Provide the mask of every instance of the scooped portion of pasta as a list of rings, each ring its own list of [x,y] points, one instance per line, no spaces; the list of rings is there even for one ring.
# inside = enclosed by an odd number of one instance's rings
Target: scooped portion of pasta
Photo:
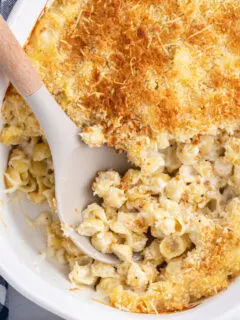
[[[235,151],[240,145],[240,139],[222,132],[219,136],[201,136],[183,144],[172,142],[170,146],[158,152],[164,161],[158,163],[151,175],[144,175],[142,171],[137,169],[129,169],[122,178],[117,172],[111,170],[99,173],[92,187],[94,194],[101,198],[101,204],[94,203],[88,206],[82,213],[83,222],[79,225],[77,231],[82,235],[90,237],[94,247],[104,253],[113,253],[119,258],[120,264],[115,268],[95,261],[87,266],[94,284],[99,276],[101,281],[97,285],[97,290],[107,297],[113,306],[126,310],[149,313],[181,310],[199,303],[201,299],[215,294],[227,286],[240,269],[239,231],[240,221],[240,199],[239,195],[240,173],[239,159]],[[84,284],[85,275],[76,263],[71,273],[71,279]],[[153,165],[150,157],[149,166]]]
[[[90,237],[94,247],[101,252],[115,254],[119,259],[119,264],[114,266],[95,261],[81,252],[69,239],[65,238],[60,223],[53,218],[50,212],[45,212],[36,219],[35,225],[45,225],[47,229],[47,254],[55,258],[61,263],[69,265],[70,272],[69,279],[76,286],[82,285],[95,286],[102,299],[106,299],[110,304],[120,309],[134,312],[149,313],[182,310],[198,304],[202,299],[213,295],[227,287],[240,270],[240,162],[239,157],[240,139],[235,135],[230,135],[223,131],[217,136],[208,135],[196,137],[185,143],[178,144],[172,140],[169,146],[158,151],[161,161],[155,161],[149,156],[147,164],[153,170],[150,175],[139,169],[129,169],[122,177],[118,172],[111,170],[99,172],[92,187],[93,192],[101,199],[100,204],[92,203],[79,214],[79,220],[83,219],[76,230],[82,235]],[[32,139],[25,145],[17,146],[10,154],[9,165],[5,175],[8,191],[22,190],[32,202],[38,203],[48,199],[50,206],[54,210],[54,183],[51,157],[46,143],[38,139]]]
[[[96,289],[98,299],[102,299],[118,309],[140,313],[157,313],[183,310],[197,305],[204,299],[216,294],[228,286],[240,271],[240,78],[240,1],[232,0],[81,0],[56,0],[39,20],[26,46],[26,51],[37,69],[48,89],[71,119],[78,125],[82,140],[91,147],[100,147],[104,144],[126,153],[133,166],[123,176],[112,170],[98,172],[92,188],[99,201],[79,212],[79,224],[76,228],[79,234],[89,237],[94,247],[101,252],[115,254],[120,262],[114,266],[95,261],[80,251],[64,234],[64,228],[56,217],[56,203],[54,193],[54,170],[50,150],[43,132],[29,107],[11,86],[8,90],[2,112],[4,124],[0,140],[11,148],[5,179],[8,193],[21,190],[32,203],[38,204],[49,201],[49,212],[43,212],[32,224],[47,227],[47,254],[69,268],[69,278],[74,286],[91,286]]]

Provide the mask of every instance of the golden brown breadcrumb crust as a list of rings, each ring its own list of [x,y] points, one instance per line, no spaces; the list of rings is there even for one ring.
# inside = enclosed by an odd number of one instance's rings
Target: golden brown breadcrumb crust
[[[88,60],[93,64],[92,77],[86,94],[82,97],[81,102],[89,113],[91,118],[102,123],[111,134],[120,127],[126,132],[151,133],[158,131],[167,130],[172,132],[193,127],[197,130],[204,130],[207,126],[238,118],[240,113],[239,96],[240,84],[239,73],[240,69],[239,48],[240,33],[239,29],[240,5],[235,1],[197,1],[166,1],[160,0],[150,1],[92,0],[82,10],[81,17],[76,25],[70,27],[64,39],[69,45],[71,49],[70,57],[77,57],[78,62]],[[227,70],[218,66],[218,60],[227,54],[234,65]],[[174,60],[180,49],[185,47],[189,52],[189,61]],[[183,73],[185,67],[190,69],[189,80]],[[148,77],[155,80],[155,86],[149,85]],[[205,75],[197,75],[204,70]]]
[[[156,314],[164,312],[172,312],[178,310],[184,310],[196,306],[205,298],[216,294],[227,287],[230,281],[239,274],[239,261],[236,257],[234,250],[240,245],[239,241],[231,233],[231,231],[223,228],[215,227],[217,228],[203,230],[203,243],[196,249],[189,252],[183,263],[181,273],[176,272],[171,277],[162,277],[162,281],[154,287],[143,293],[137,293],[129,290],[125,290],[120,286],[115,288],[109,297],[112,305],[123,310],[130,310],[136,313],[151,313]],[[194,303],[191,301],[194,296]]]
[[[108,144],[119,149],[126,149],[129,140],[141,135],[155,137],[158,132],[167,131],[176,136],[180,133],[190,135],[207,132],[215,125],[231,125],[239,123],[240,105],[240,58],[239,54],[240,32],[239,22],[240,16],[240,2],[233,0],[206,0],[200,1],[172,0],[168,1],[162,0],[116,0],[66,1],[58,0],[46,15],[39,22],[26,49],[49,89],[71,118],[80,126],[99,123],[103,125]]]

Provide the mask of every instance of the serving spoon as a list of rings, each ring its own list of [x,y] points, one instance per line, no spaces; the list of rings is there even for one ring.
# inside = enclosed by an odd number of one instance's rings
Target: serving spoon
[[[121,172],[127,168],[127,161],[126,156],[122,154],[118,155],[115,151],[105,146],[100,148],[89,148],[81,142],[79,135],[79,128],[71,121],[52,96],[44,85],[29,59],[4,20],[0,14],[0,68],[31,108],[46,136],[52,154],[55,177],[55,186],[58,215],[63,227],[64,235],[72,239],[78,248],[93,258],[102,262],[114,264],[118,262],[115,256],[108,254],[102,254],[94,248],[88,238],[80,235],[75,231],[75,227],[80,223],[82,218],[80,214],[81,210],[94,199],[90,191],[89,185],[98,170],[105,170],[111,168]]]

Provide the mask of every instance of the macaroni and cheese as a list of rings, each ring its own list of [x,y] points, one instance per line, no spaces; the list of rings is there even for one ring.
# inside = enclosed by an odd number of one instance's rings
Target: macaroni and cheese
[[[64,236],[60,222],[53,219],[51,212],[57,211],[54,193],[54,170],[50,151],[44,134],[29,107],[11,86],[8,90],[2,112],[4,124],[0,140],[11,147],[7,170],[5,174],[6,192],[22,191],[30,201],[36,204],[48,201],[50,210],[41,214],[33,223],[47,228],[47,255],[69,266],[69,279],[76,286],[85,285],[94,287],[100,296],[113,306],[122,310],[140,313],[155,313],[184,310],[200,303],[202,299],[212,296],[227,287],[240,271],[240,136],[239,125],[240,103],[240,2],[233,0],[142,0],[56,0],[38,22],[26,47],[26,51],[49,90],[68,115],[79,127],[81,139],[91,147],[99,147],[105,144],[127,153],[129,160],[134,166],[122,176],[113,170],[99,171],[92,187],[93,193],[99,197],[99,203],[93,203],[79,213],[79,225],[75,228],[79,234],[89,237],[93,246],[102,253],[111,253],[118,257],[119,263],[114,266],[95,261],[79,250],[72,241]]]

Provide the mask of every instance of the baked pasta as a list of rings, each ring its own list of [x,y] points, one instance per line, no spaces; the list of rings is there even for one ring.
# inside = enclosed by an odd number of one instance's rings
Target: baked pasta
[[[69,279],[76,286],[82,285],[93,286],[101,298],[106,300],[113,306],[122,310],[140,313],[157,313],[183,310],[198,304],[203,299],[214,295],[228,286],[239,273],[240,269],[240,135],[239,127],[240,97],[240,2],[233,0],[87,0],[56,0],[38,22],[26,47],[26,51],[49,90],[68,115],[78,125],[81,139],[91,147],[99,147],[106,144],[120,152],[125,151],[134,168],[127,171],[123,176],[112,170],[99,172],[92,186],[93,193],[99,197],[99,203],[93,203],[79,213],[79,224],[76,228],[79,234],[90,237],[93,246],[102,253],[112,253],[118,257],[119,263],[114,266],[95,261],[80,251],[63,233],[60,222],[55,220],[51,213],[57,210],[54,195],[54,170],[50,151],[44,134],[30,109],[12,86],[8,90],[2,112],[4,124],[0,140],[11,147],[5,178],[7,188],[6,192],[22,191],[31,202],[38,204],[48,200],[51,211],[42,213],[32,224],[47,227],[47,255],[69,266]]]

